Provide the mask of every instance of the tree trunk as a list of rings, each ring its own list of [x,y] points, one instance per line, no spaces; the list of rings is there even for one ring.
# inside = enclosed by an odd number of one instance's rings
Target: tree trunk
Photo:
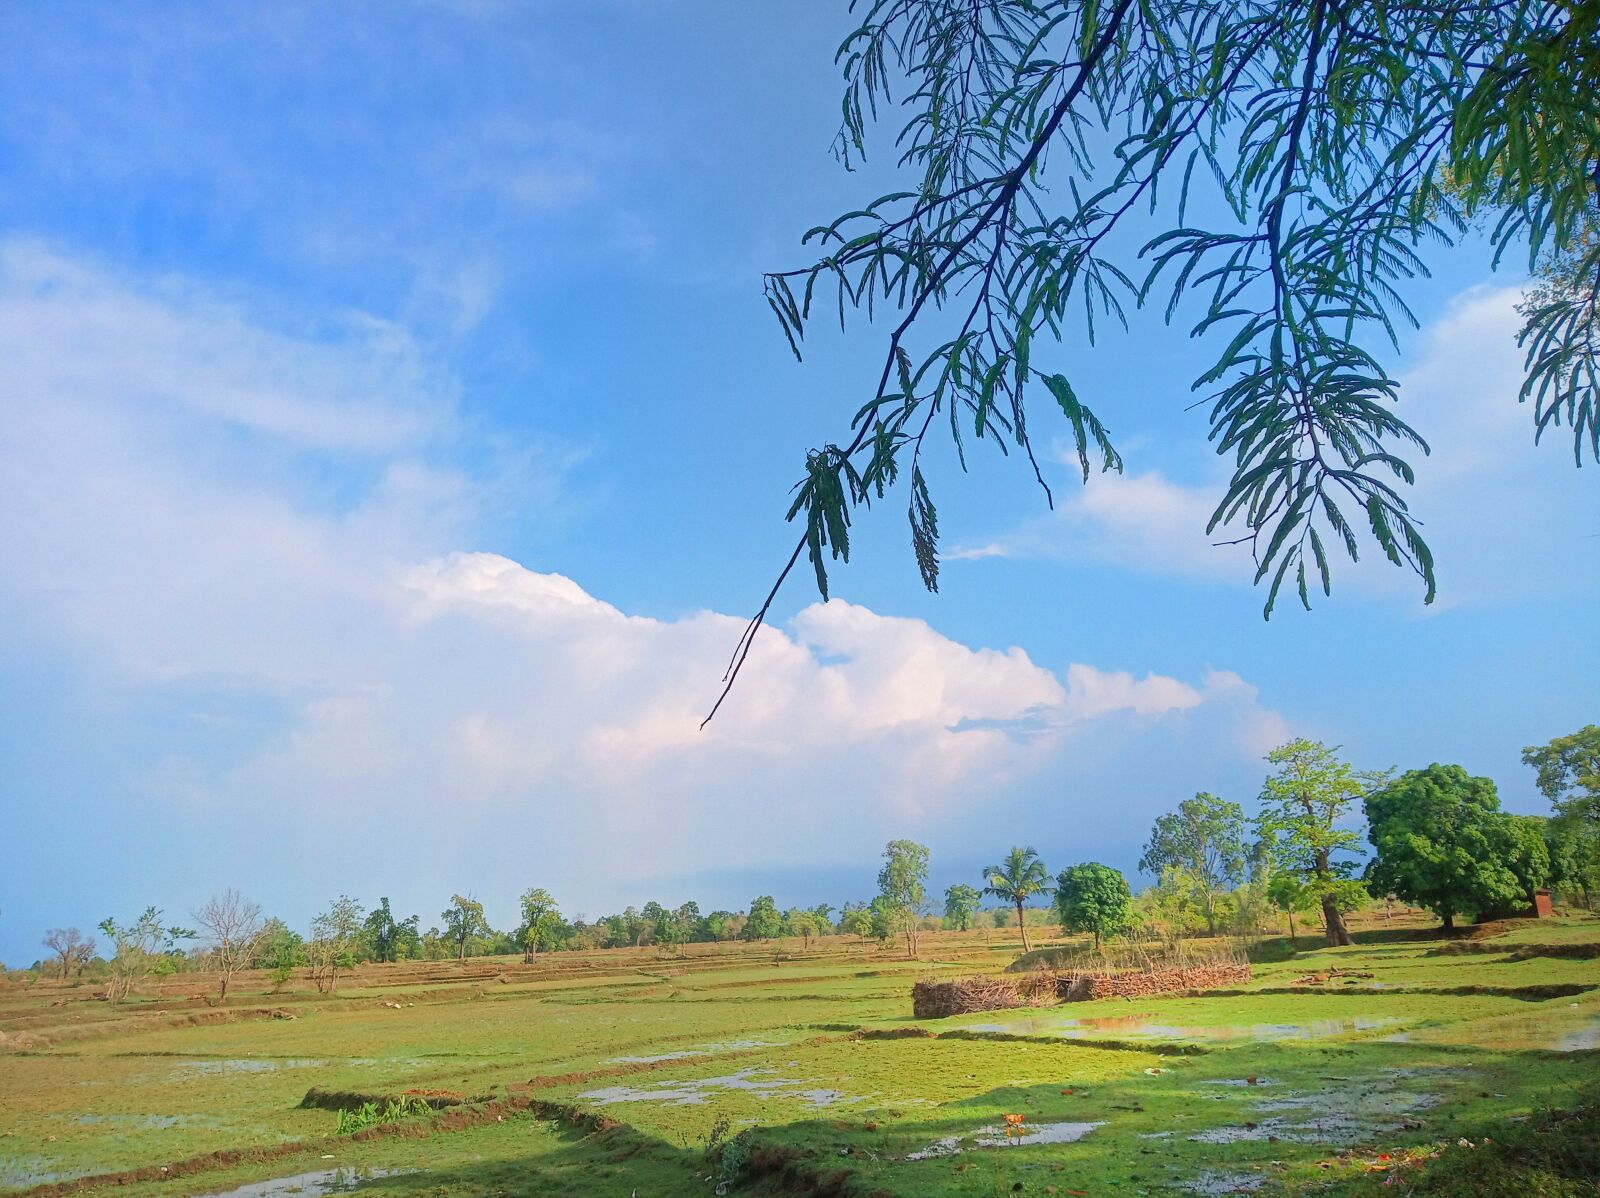
[[[1353,941],[1345,925],[1333,896],[1325,893],[1322,897],[1322,906],[1326,933],[1329,944],[1336,947],[1351,945]]]
[[[1024,918],[1023,905],[1019,900],[1016,904],[1017,915],[1019,930],[1021,934],[1023,953],[1030,951],[1030,947],[1027,935]]]
[[[1354,943],[1346,927],[1333,895],[1325,889],[1321,897],[1321,901],[1327,938],[1331,947],[1347,946]],[[1316,879],[1325,885],[1332,879],[1329,855],[1325,849],[1317,852],[1314,861]]]
[[[1296,935],[1296,929],[1292,909],[1287,912],[1290,938],[1292,942]]]
[[[1454,920],[1453,913],[1449,912],[1445,912],[1442,917],[1442,929],[1446,932],[1450,932],[1454,930]]]
[[[229,983],[229,975],[225,971],[220,978],[219,987],[219,1002],[225,1004],[227,1000],[227,995]]]

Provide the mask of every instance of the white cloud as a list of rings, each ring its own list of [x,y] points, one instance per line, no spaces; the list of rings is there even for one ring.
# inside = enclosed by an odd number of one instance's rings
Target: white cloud
[[[1223,489],[1178,484],[1155,471],[1141,473],[1093,475],[1079,490],[1069,492],[1049,516],[1030,520],[1016,530],[974,546],[958,546],[944,556],[953,560],[980,560],[986,558],[1048,558],[1116,565],[1145,572],[1227,580],[1238,576],[1248,568],[1248,553],[1243,547],[1213,544],[1205,529]]]
[[[414,348],[402,331],[370,317],[352,313],[318,336],[291,336],[254,324],[239,306],[176,281],[158,281],[139,290],[117,284],[103,272],[55,253],[37,241],[11,240],[0,244],[0,323],[6,332],[8,390],[38,406],[112,396],[121,413],[142,420],[149,410],[181,406],[198,416],[279,438],[297,448],[388,453],[444,432],[451,401],[441,380],[431,378]]]
[[[1259,753],[1259,729],[1277,720],[1238,677],[1217,672],[1195,682],[1074,662],[1058,674],[1019,648],[971,648],[921,622],[834,599],[760,634],[733,699],[706,730],[699,729],[744,619],[703,610],[664,620],[633,615],[589,593],[578,580],[465,550],[494,492],[484,481],[427,457],[425,444],[458,436],[448,380],[435,380],[393,329],[321,339],[277,331],[190,285],[138,286],[30,245],[0,247],[0,358],[27,365],[0,383],[0,487],[23,502],[1,505],[0,615],[84,679],[90,705],[108,712],[156,703],[176,715],[141,731],[145,754],[124,767],[155,819],[205,820],[255,839],[268,827],[316,829],[285,868],[315,870],[352,842],[415,877],[488,850],[599,902],[641,880],[714,867],[854,862],[890,835],[946,836],[1039,786],[1094,791],[1108,746],[1181,742],[1240,761]],[[327,494],[324,473],[354,463],[343,488]]]

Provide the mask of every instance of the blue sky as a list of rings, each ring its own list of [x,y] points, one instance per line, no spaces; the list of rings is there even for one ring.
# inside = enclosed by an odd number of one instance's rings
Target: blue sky
[[[1330,601],[1263,621],[1243,563],[1205,545],[1203,523],[1225,477],[1187,390],[1208,349],[1155,322],[1054,356],[1119,438],[1128,474],[1079,486],[1046,416],[1034,423],[1059,500],[1054,513],[1015,464],[979,453],[966,476],[946,457],[933,465],[949,556],[939,596],[920,590],[898,504],[866,516],[826,609],[798,576],[729,711],[697,732],[741,623],[790,543],[781,517],[806,446],[837,437],[870,381],[880,336],[822,334],[797,366],[760,298],[760,271],[801,261],[798,233],[886,188],[888,155],[847,176],[826,153],[838,112],[832,50],[849,26],[843,5],[489,2],[380,7],[11,5],[0,12],[0,540],[0,804],[0,960],[31,962],[42,930],[162,906],[175,919],[230,884],[298,924],[341,891],[433,918],[454,891],[475,892],[508,925],[520,890],[540,884],[587,916],[651,899],[743,907],[759,891],[787,903],[865,897],[884,841],[903,834],[931,844],[937,884],[971,876],[1015,841],[1037,845],[1053,868],[1096,858],[1131,870],[1153,817],[1200,788],[1250,803],[1270,744],[1292,734],[1328,739],[1365,768],[1455,761],[1495,779],[1509,808],[1541,809],[1519,749],[1595,719],[1593,614],[1600,591],[1600,473],[1575,469],[1560,437],[1535,450],[1517,389],[1516,273],[1492,275],[1481,243],[1439,257],[1413,297],[1421,323],[1393,357],[1408,417],[1435,445],[1414,494],[1441,565],[1439,603],[1387,567],[1345,570]]]

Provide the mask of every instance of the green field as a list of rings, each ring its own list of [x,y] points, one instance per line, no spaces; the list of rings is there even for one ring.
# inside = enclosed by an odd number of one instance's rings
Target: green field
[[[693,946],[677,957],[640,949],[556,954],[530,967],[503,959],[364,967],[326,996],[296,980],[278,994],[250,976],[226,1011],[200,1002],[196,978],[114,1007],[84,988],[45,983],[0,989],[0,1190],[218,1195],[258,1181],[248,1195],[312,1194],[354,1188],[380,1196],[556,1193],[653,1196],[783,1192],[876,1195],[1187,1193],[1364,1189],[1391,1175],[1406,1187],[1492,1156],[1521,1132],[1542,1144],[1550,1114],[1591,1102],[1600,1067],[1600,960],[1541,955],[1539,947],[1600,942],[1600,918],[1507,923],[1488,938],[1448,943],[1372,919],[1351,949],[1269,943],[1242,993],[1069,1004],[913,1022],[908,991],[918,977],[1000,970],[1018,951],[1000,932],[928,935],[919,962],[840,937],[799,945]],[[338,1109],[410,1089],[449,1092],[467,1101],[357,1135],[338,1135]],[[1593,1193],[1559,1167],[1514,1173],[1519,1193]],[[1005,1115],[1022,1115],[1025,1132],[1007,1141]],[[1334,969],[1372,976],[1298,982]],[[312,1088],[331,1094],[322,1106],[302,1105]]]

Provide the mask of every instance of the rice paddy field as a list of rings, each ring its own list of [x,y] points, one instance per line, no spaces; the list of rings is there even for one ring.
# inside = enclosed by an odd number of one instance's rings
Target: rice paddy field
[[[1002,970],[1019,952],[1003,932],[927,935],[919,961],[843,938],[798,942],[558,954],[529,965],[502,959],[363,967],[326,995],[297,980],[272,993],[265,977],[246,976],[226,1008],[207,1006],[198,974],[116,1006],[96,999],[92,987],[43,982],[0,989],[0,1191],[8,1195],[222,1195],[257,1198],[356,1191],[376,1197],[565,1194],[627,1198],[784,1193],[888,1196],[1406,1192],[1510,1160],[1500,1145],[1597,1138],[1560,1120],[1593,1099],[1600,1076],[1600,959],[1580,955],[1600,941],[1600,918],[1572,913],[1554,920],[1505,922],[1450,942],[1427,936],[1421,920],[1367,918],[1353,948],[1322,949],[1312,937],[1264,942],[1249,985],[1197,996],[1105,1000],[913,1021],[909,991],[916,979]],[[1596,1193],[1584,1144],[1515,1175],[1519,1194]],[[395,1119],[353,1131],[407,1091],[415,1093]],[[1431,1192],[1476,1192],[1470,1179]]]

